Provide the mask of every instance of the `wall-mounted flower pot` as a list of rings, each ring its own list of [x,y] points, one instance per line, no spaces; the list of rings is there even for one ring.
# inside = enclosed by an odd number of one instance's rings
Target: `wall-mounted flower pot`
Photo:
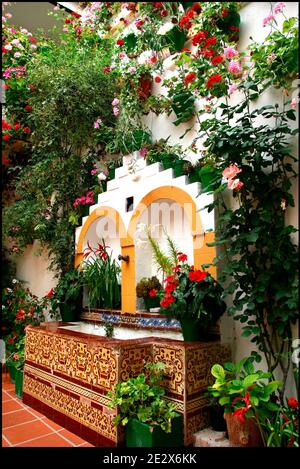
[[[145,306],[148,312],[152,308],[156,308],[160,306],[160,301],[159,297],[145,297],[144,300]]]
[[[89,216],[89,211],[90,205],[87,204],[83,206],[82,217]]]
[[[183,175],[184,173],[184,166],[186,162],[185,160],[176,160],[173,167],[174,173],[174,177],[179,177]]]
[[[115,178],[115,167],[114,169],[110,169],[108,172],[108,179],[111,180]]]
[[[189,183],[200,182],[199,169],[195,169],[195,170],[190,173],[189,172],[188,179],[189,179]]]
[[[233,413],[225,413],[224,417],[226,421],[229,440],[231,444],[236,446],[251,447],[258,447],[263,446],[263,442],[259,428],[256,422],[253,418],[245,418],[243,424],[238,417],[233,415]]]
[[[22,398],[23,386],[23,381],[24,373],[23,369],[21,370],[20,370],[16,368],[15,371],[15,393],[17,397]]]
[[[213,166],[203,166],[199,171],[199,175],[201,183],[201,187],[202,193],[206,192],[210,192],[216,190],[219,186],[221,184],[221,180],[219,175],[216,170]]]
[[[151,426],[135,419],[130,419],[125,429],[125,439],[127,447],[178,447],[183,446],[183,419],[181,415],[172,419],[172,428],[171,433],[166,433],[158,426]]]

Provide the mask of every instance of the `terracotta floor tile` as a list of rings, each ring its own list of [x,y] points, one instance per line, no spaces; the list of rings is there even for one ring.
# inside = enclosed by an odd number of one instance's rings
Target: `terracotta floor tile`
[[[2,447],[10,447],[10,446],[6,441],[6,439],[5,441],[2,437]]]
[[[2,428],[4,429],[17,425],[21,423],[29,422],[33,420],[36,420],[36,417],[32,415],[32,414],[25,410],[19,410],[21,411],[16,411],[8,414],[2,415]]]
[[[46,418],[42,420],[43,422],[44,423],[48,425],[54,430],[61,430],[62,428],[62,427],[51,420]]]
[[[64,429],[59,432],[59,435],[63,435],[65,437],[73,443],[77,445],[79,445],[86,442],[84,440],[76,435],[72,433],[65,429]]]
[[[37,439],[16,445],[18,447],[72,447],[72,444],[67,442],[67,441],[62,438],[57,434],[51,434]]]
[[[41,437],[50,433],[51,433],[51,430],[41,422],[35,421],[36,422],[26,423],[13,427],[2,430],[3,434],[8,440],[13,445],[15,445],[31,439]]]
[[[83,443],[85,444],[80,445],[80,447],[94,447],[94,446],[87,442]]]
[[[34,409],[28,406],[25,406],[28,411],[29,412],[33,414],[33,416],[34,416],[39,419],[45,419],[46,417],[42,414]],[[25,405],[24,403],[23,405]]]
[[[24,408],[21,403],[15,400],[11,399],[10,400],[6,402],[2,402],[2,414],[13,411],[21,409],[25,409]]]
[[[3,391],[14,391],[15,389],[15,384],[8,382],[7,383],[3,383],[2,387]]]

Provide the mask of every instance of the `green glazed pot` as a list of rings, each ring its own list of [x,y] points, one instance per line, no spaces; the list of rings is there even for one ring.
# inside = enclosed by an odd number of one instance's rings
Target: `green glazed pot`
[[[10,378],[10,381],[13,385],[15,382],[15,374],[16,368],[13,366],[7,366]]]
[[[158,425],[151,426],[136,419],[130,419],[125,429],[125,435],[126,447],[178,447],[183,446],[183,419],[181,415],[172,419],[172,426],[171,433],[166,433]]]
[[[147,311],[150,311],[151,308],[156,308],[160,306],[160,301],[159,297],[146,297],[145,296],[144,301]]]
[[[24,369],[20,370],[16,368],[15,371],[15,392],[16,396],[22,399],[23,387],[23,382],[24,372],[23,370]]]
[[[191,342],[205,340],[206,337],[207,339],[207,335],[201,327],[201,323],[199,321],[195,321],[193,318],[187,317],[185,318],[181,318],[180,321],[184,341],[188,341]]]
[[[198,169],[194,171],[188,175],[189,181],[189,183],[200,182],[199,170]]]

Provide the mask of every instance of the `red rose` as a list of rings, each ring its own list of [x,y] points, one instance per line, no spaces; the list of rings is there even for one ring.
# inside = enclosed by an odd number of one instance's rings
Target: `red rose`
[[[30,133],[30,128],[27,126],[26,125],[23,129],[23,132],[26,133]]]
[[[156,83],[161,83],[162,80],[160,76],[156,76],[154,80]]]
[[[116,42],[117,45],[119,46],[123,46],[124,44],[124,40],[122,39],[118,39]]]
[[[213,87],[216,84],[221,81],[222,81],[222,76],[219,74],[217,74],[210,77],[209,78],[206,83],[206,88],[209,89]]]
[[[191,72],[189,73],[185,76],[184,81],[185,85],[188,85],[194,81],[195,81],[196,77],[197,77],[195,73]]]
[[[294,408],[298,408],[299,406],[299,404],[297,399],[293,397],[292,397],[290,398],[289,398],[287,402],[289,406],[289,407]]]
[[[20,129],[20,123],[16,123],[14,126],[14,130],[16,131]]]
[[[30,111],[32,110],[32,106],[28,105],[26,105],[24,109],[29,112]]]
[[[150,297],[152,298],[157,296],[157,293],[156,288],[155,290],[154,288],[150,290],[149,293],[149,297]]]
[[[214,57],[211,59],[212,66],[213,64],[214,66],[219,64],[223,62],[223,57],[220,55],[218,55]]]
[[[9,134],[5,134],[3,137],[4,140],[8,141],[11,137]]]

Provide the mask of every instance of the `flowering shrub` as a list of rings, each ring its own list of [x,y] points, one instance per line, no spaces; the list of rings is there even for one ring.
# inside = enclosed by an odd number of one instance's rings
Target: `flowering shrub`
[[[136,289],[137,297],[142,298],[150,297],[151,298],[157,297],[162,287],[157,277],[154,276],[148,279],[144,278],[140,280],[136,287]]]
[[[195,268],[187,263],[187,255],[178,252],[178,265],[173,268],[174,274],[166,277],[164,289],[164,295],[160,303],[164,313],[177,319],[189,317],[201,322],[201,326],[204,330],[208,330],[210,326],[214,325],[219,318],[225,311],[226,305],[222,299],[222,294],[223,290],[219,283],[207,272]]]

